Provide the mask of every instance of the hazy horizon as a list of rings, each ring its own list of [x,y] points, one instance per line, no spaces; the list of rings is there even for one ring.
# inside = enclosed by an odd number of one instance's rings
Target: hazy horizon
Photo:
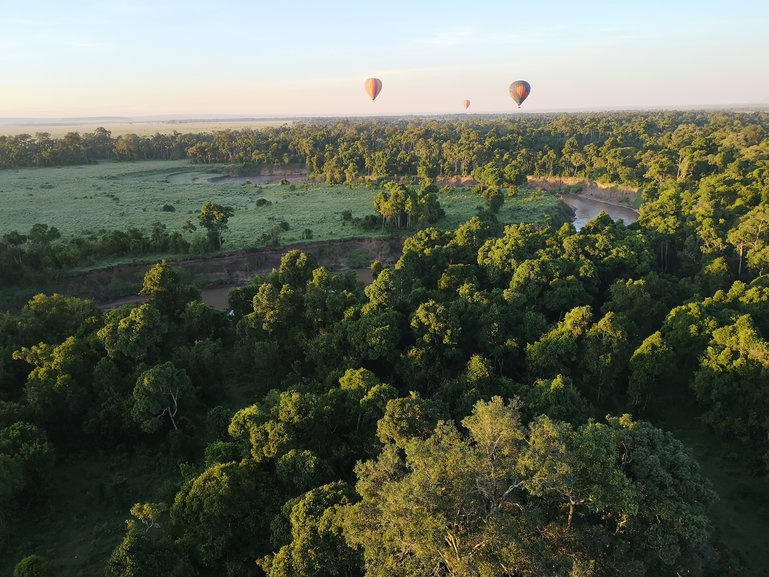
[[[47,0],[3,8],[0,59],[5,73],[0,77],[0,118],[52,119],[92,117],[215,118],[439,115],[460,113],[462,99],[471,99],[469,113],[496,114],[518,111],[506,91],[510,81],[526,78],[533,89],[522,110],[530,112],[574,112],[617,109],[730,108],[764,104],[769,96],[769,40],[764,30],[769,18],[769,4],[743,0],[728,3],[683,1],[674,5],[656,0],[634,5],[609,5],[597,1],[518,4],[483,2],[471,4],[428,1],[419,4],[396,0],[385,6],[346,1],[268,3],[225,0],[212,9],[208,2],[170,0],[165,2],[76,0],[65,4]],[[363,92],[363,80],[371,75],[383,79],[383,91],[373,104]]]

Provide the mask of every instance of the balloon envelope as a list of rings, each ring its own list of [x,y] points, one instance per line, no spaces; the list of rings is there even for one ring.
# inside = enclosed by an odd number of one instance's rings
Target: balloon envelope
[[[528,96],[530,94],[531,88],[530,84],[526,81],[522,80],[519,80],[512,83],[509,88],[509,92],[514,101],[517,103],[519,108],[522,103]]]
[[[465,110],[469,107],[470,103],[470,100],[466,99],[463,101],[463,105]]]
[[[370,97],[373,102],[381,91],[382,87],[382,83],[380,79],[376,78],[367,78],[364,83],[364,87],[366,91]]]

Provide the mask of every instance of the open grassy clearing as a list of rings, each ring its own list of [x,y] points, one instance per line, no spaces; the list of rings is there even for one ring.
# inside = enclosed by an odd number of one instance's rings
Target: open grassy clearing
[[[0,195],[4,208],[0,213],[0,235],[15,230],[24,233],[37,223],[56,226],[65,237],[85,235],[111,229],[126,230],[132,226],[147,231],[154,222],[161,222],[170,230],[180,231],[186,219],[197,224],[197,214],[203,203],[207,201],[234,207],[235,213],[230,220],[224,249],[230,251],[260,247],[259,237],[285,220],[290,228],[281,235],[281,243],[302,242],[305,229],[312,230],[312,239],[320,241],[346,238],[387,236],[380,230],[364,231],[341,218],[342,211],[350,210],[355,218],[374,213],[373,204],[376,189],[362,186],[327,185],[312,183],[293,185],[256,185],[249,183],[208,183],[217,167],[195,165],[188,161],[147,161],[133,163],[104,163],[88,166],[8,170],[0,172]],[[542,221],[559,204],[556,194],[523,190],[514,198],[508,197],[499,214],[500,220],[506,222]],[[480,197],[467,188],[457,188],[452,193],[440,193],[440,201],[448,216],[437,225],[450,230],[470,218],[482,204]],[[268,201],[268,205],[256,206],[259,198]],[[164,205],[173,206],[174,212],[163,210]]]
[[[39,554],[51,562],[52,575],[69,575],[83,577],[99,577],[103,575],[106,561],[125,535],[124,520],[130,517],[129,510],[134,503],[141,501],[172,501],[180,480],[179,455],[164,454],[164,458],[158,458],[158,448],[148,441],[130,448],[124,445],[105,451],[72,452],[60,451],[54,475],[42,492],[47,495],[11,513],[7,520],[14,532],[5,536],[8,542],[0,558],[0,575],[11,575],[14,565],[26,555]]]
[[[769,487],[763,474],[756,476],[755,465],[748,451],[736,444],[717,436],[698,419],[692,416],[692,411],[679,407],[666,409],[655,423],[670,431],[689,448],[701,467],[702,472],[711,482],[720,499],[710,509],[719,539],[737,553],[752,575],[759,577],[769,577]]]

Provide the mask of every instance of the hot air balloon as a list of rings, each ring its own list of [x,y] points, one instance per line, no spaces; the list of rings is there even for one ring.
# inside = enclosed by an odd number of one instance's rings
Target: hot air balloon
[[[381,91],[382,87],[382,83],[380,79],[376,78],[367,78],[364,83],[364,87],[366,91],[370,97],[373,102]]]
[[[463,101],[463,105],[465,110],[469,107],[470,103],[470,100],[466,99]]]
[[[518,109],[525,99],[529,96],[531,89],[530,85],[527,81],[519,80],[512,83],[509,88],[509,92],[514,101],[518,104]]]

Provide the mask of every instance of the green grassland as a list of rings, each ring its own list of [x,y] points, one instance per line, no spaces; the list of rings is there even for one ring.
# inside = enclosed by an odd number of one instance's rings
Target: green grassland
[[[756,471],[760,466],[753,455],[735,442],[718,437],[697,418],[692,416],[694,408],[670,406],[655,419],[658,425],[669,430],[688,447],[700,465],[702,471],[711,482],[719,500],[712,506],[710,511],[719,540],[728,546],[754,576],[759,577],[769,577],[769,533],[766,529],[769,518],[769,488],[763,475],[756,475]]]
[[[129,510],[134,503],[141,500],[151,502],[172,502],[181,478],[178,454],[160,453],[163,458],[157,458],[159,449],[149,441],[132,447],[118,446],[108,451],[64,452],[60,454],[55,470],[56,478],[47,486],[45,496],[38,502],[23,503],[4,520],[14,528],[14,534],[6,535],[7,543],[0,558],[0,575],[10,576],[15,564],[32,551],[54,562],[61,575],[85,577],[98,577],[104,575],[106,561],[125,534],[125,520],[130,518]]]
[[[208,182],[222,167],[201,166],[186,161],[149,161],[130,163],[102,163],[94,165],[53,168],[36,168],[0,171],[0,198],[4,207],[0,214],[0,235],[15,230],[24,233],[37,223],[56,226],[65,237],[86,235],[112,229],[125,230],[132,226],[147,231],[154,222],[161,222],[171,231],[180,230],[187,219],[197,224],[197,213],[204,202],[211,202],[235,208],[223,248],[229,251],[257,248],[260,237],[285,220],[290,228],[281,235],[281,243],[301,242],[304,229],[311,229],[313,240],[321,241],[365,236],[370,237],[384,236],[381,230],[364,231],[349,222],[344,223],[340,214],[347,209],[356,217],[374,214],[373,199],[377,191],[374,187],[306,183],[294,185]],[[508,197],[499,214],[501,222],[541,221],[558,208],[558,196],[552,193],[523,190],[515,197]],[[474,215],[482,202],[479,196],[468,188],[459,187],[450,192],[441,192],[440,200],[447,216],[437,225],[441,228],[452,229]],[[270,204],[257,206],[258,199],[266,199]],[[163,210],[164,205],[174,206],[173,212]]]

